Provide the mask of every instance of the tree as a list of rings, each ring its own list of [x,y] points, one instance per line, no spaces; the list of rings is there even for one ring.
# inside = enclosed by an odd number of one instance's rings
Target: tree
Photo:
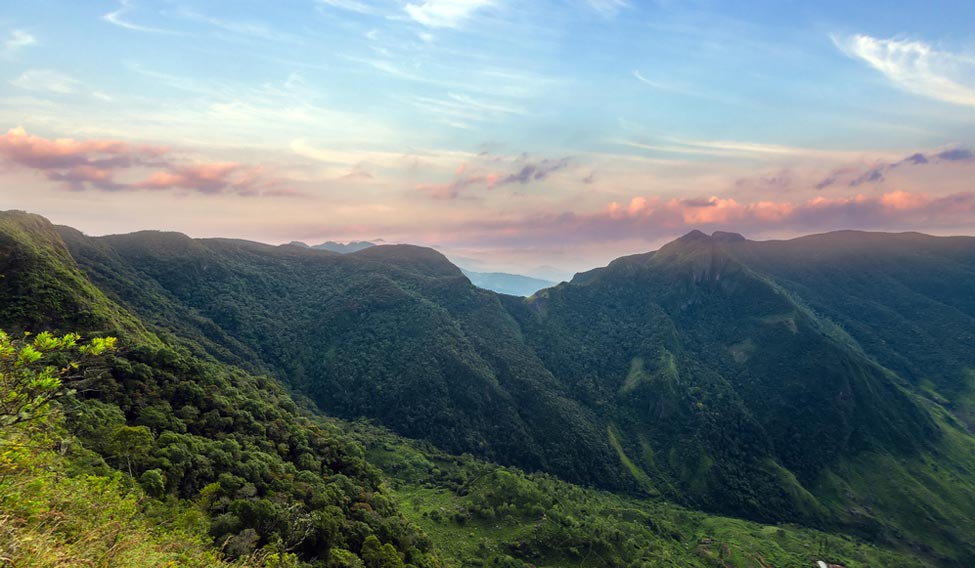
[[[80,335],[71,333],[59,337],[48,332],[39,333],[31,339],[29,334],[25,334],[23,339],[15,340],[0,329],[0,429],[8,430],[20,423],[44,416],[52,401],[72,392],[71,384],[87,376],[86,364],[90,359],[115,348],[116,337],[94,338],[86,344],[80,343]],[[58,366],[51,364],[55,360],[68,361]]]
[[[362,546],[361,552],[361,556],[368,568],[401,568],[405,565],[394,547],[390,543],[382,544],[375,535],[369,535],[365,540]]]

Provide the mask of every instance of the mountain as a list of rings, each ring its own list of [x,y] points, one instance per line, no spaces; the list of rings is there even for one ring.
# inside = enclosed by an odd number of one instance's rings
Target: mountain
[[[872,315],[911,314],[917,328],[932,329],[944,324],[943,334],[971,332],[970,271],[975,239],[924,239],[923,248],[900,235],[833,235],[776,243],[753,243],[736,235],[691,233],[655,252],[623,258],[521,302],[505,301],[537,353],[571,390],[569,395],[610,420],[610,435],[619,441],[620,459],[647,485],[720,510],[751,511],[760,518],[807,518],[809,522],[842,522],[858,532],[939,544],[939,552],[968,549],[963,533],[972,530],[973,508],[955,503],[972,503],[972,434],[949,413],[965,403],[925,395],[925,382],[914,384],[889,368],[850,331],[822,314],[852,309],[854,301],[868,304]],[[971,348],[948,343],[941,352],[947,361],[964,360],[943,382],[966,394]],[[870,333],[898,341],[900,353],[918,353],[911,331],[874,330]],[[955,319],[943,320],[926,309],[938,300],[951,303]],[[922,529],[911,520],[930,513],[934,493],[938,520]],[[822,277],[816,295],[805,296],[811,273]],[[859,241],[858,247],[837,252],[844,239]],[[966,527],[961,534],[944,528],[954,522]],[[851,280],[865,283],[846,297]],[[848,313],[846,322],[862,317],[863,310]],[[944,263],[942,275],[926,271]],[[866,257],[862,271],[853,263]]]
[[[542,289],[554,286],[555,282],[530,277],[521,275],[498,272],[478,272],[462,269],[462,271],[474,285],[480,288],[504,294],[527,297]]]
[[[341,243],[332,241],[328,241],[317,245],[311,246],[310,248],[321,250],[325,250],[345,254],[354,252],[377,245],[375,243],[367,241],[353,241],[346,243]]]
[[[94,238],[25,214],[6,213],[0,234],[0,325],[10,329],[49,327],[105,330],[174,352],[193,369],[200,365],[231,378],[273,376],[332,416],[371,419],[401,435],[435,444],[406,462],[388,456],[410,453],[394,442],[368,442],[370,460],[386,463],[392,475],[428,461],[430,476],[461,476],[481,488],[476,464],[450,471],[436,452],[463,453],[629,496],[764,522],[791,523],[856,536],[941,565],[966,566],[975,561],[975,438],[971,434],[972,396],[975,239],[843,232],[784,241],[754,242],[735,234],[693,232],[652,253],[625,257],[526,298],[483,291],[437,251],[405,245],[380,245],[347,254],[290,246],[276,247],[231,239],[192,239],[176,233],[148,232]],[[165,356],[143,357],[156,378],[142,386],[125,377],[114,388],[125,417],[177,431],[197,422],[165,422],[166,410],[141,411],[163,398],[175,410],[183,402],[167,394]],[[260,431],[243,415],[224,426]],[[248,389],[272,388],[273,381],[238,380]],[[259,416],[242,402],[220,408]],[[454,479],[459,496],[476,488]],[[526,488],[508,479],[508,497]],[[395,524],[400,513],[387,507],[382,514]],[[367,486],[369,474],[344,474]],[[399,535],[390,539],[411,559]],[[347,546],[358,554],[361,538]]]
[[[68,251],[57,230],[44,218],[20,212],[1,212],[0,227],[0,326],[15,338],[25,337],[21,332],[78,330],[84,338],[119,335],[121,348],[100,363],[102,368],[70,383],[78,392],[64,391],[63,403],[53,412],[28,415],[25,429],[11,427],[5,415],[0,434],[4,449],[0,494],[7,521],[0,533],[0,553],[14,565],[59,565],[92,562],[97,555],[105,565],[217,565],[216,555],[252,566],[361,563],[375,547],[394,546],[408,562],[436,567],[440,562],[424,534],[399,514],[378,470],[363,459],[362,447],[320,417],[309,414],[275,380],[217,361],[201,347],[120,305],[91,282]],[[19,389],[48,383],[8,382],[25,372],[24,360],[2,366],[0,384],[5,400],[14,400]],[[141,273],[128,269],[113,273],[119,287],[139,288],[150,283]],[[155,243],[161,252],[184,241],[164,234]],[[99,245],[88,250],[92,258],[112,259],[112,250]],[[172,318],[193,315],[165,302],[159,309],[173,309]],[[67,364],[63,359],[41,360],[54,370]],[[139,300],[151,300],[159,289],[147,288]]]
[[[614,465],[612,449],[594,419],[579,405],[565,396],[564,389],[521,339],[519,327],[502,306],[497,295],[477,288],[437,251],[408,245],[383,245],[347,254],[219,239],[193,239],[174,233],[147,232],[90,239],[69,228],[58,230],[72,255],[101,289],[146,320],[175,331],[181,337],[230,363],[257,372],[271,372],[314,400],[325,411],[344,418],[373,417],[404,435],[428,439],[452,452],[474,451],[486,457],[530,468],[560,472],[572,481],[622,487],[629,483]]]

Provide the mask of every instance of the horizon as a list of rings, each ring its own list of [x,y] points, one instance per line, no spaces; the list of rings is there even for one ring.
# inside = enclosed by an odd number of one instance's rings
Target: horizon
[[[714,230],[709,232],[693,227],[684,233],[664,240],[655,247],[616,256],[600,264],[581,266],[577,269],[569,270],[543,265],[533,267],[519,272],[502,269],[495,269],[490,260],[475,259],[458,256],[432,245],[425,245],[403,241],[391,242],[380,238],[351,241],[331,240],[318,243],[309,243],[301,241],[294,241],[275,243],[230,236],[195,236],[179,231],[160,229],[142,229],[121,233],[90,234],[82,231],[85,236],[95,238],[128,235],[143,232],[175,233],[193,239],[237,240],[266,246],[279,247],[293,245],[311,248],[327,244],[345,245],[361,243],[368,243],[373,246],[392,246],[405,245],[429,248],[443,255],[450,262],[462,270],[481,273],[504,273],[553,282],[567,281],[579,273],[606,267],[613,261],[626,256],[652,253],[667,245],[693,234],[701,234],[709,238],[715,237],[715,233],[729,233],[740,237],[749,242],[780,242],[839,233],[857,233],[891,235],[906,235],[910,234],[936,238],[975,238],[973,234],[933,234],[914,230],[898,231],[866,230],[862,229],[834,229],[829,231],[800,234],[783,238],[755,238],[737,231]],[[22,213],[37,215],[37,213],[21,210],[0,211],[1,213],[18,211]],[[359,251],[340,252],[332,251],[338,254],[354,254]],[[54,224],[76,229],[71,226],[49,220]]]
[[[737,232],[759,241],[845,230],[924,233],[938,236],[975,234],[975,34],[966,23],[975,18],[975,5],[892,3],[789,5],[766,1],[727,5],[704,1],[553,0],[522,5],[506,0],[299,0],[278,4],[120,0],[81,4],[47,0],[8,6],[0,20],[0,209],[24,209],[93,235],[169,229],[197,238],[237,238],[270,244],[381,239],[433,247],[449,256],[482,263],[478,270],[531,274],[534,267],[550,266],[569,273],[604,265],[616,257],[653,250],[694,228]]]

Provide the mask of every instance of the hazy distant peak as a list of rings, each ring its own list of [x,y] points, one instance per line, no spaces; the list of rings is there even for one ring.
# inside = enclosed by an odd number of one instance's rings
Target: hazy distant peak
[[[376,246],[376,244],[369,241],[352,241],[344,243],[333,241],[329,241],[316,245],[310,247],[310,248],[335,252],[345,254],[354,252]]]
[[[695,229],[682,236],[673,242],[739,242],[748,240],[745,237],[738,233],[722,231],[715,231],[709,236],[705,233],[699,230]]]

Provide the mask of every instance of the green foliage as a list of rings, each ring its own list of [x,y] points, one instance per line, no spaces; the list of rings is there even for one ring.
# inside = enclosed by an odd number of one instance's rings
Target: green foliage
[[[113,349],[117,341],[114,337],[95,338],[85,344],[79,344],[80,337],[73,333],[57,336],[45,331],[31,338],[27,333],[23,339],[15,340],[0,329],[0,428],[9,429],[22,422],[42,417],[53,400],[71,393],[70,385],[86,377],[86,371],[80,368],[91,359]],[[59,367],[49,363],[53,360],[75,356]]]
[[[93,358],[114,348],[114,337],[81,345],[77,335],[54,336],[45,332],[29,340],[12,341],[0,330],[0,398],[5,402],[5,419],[0,436],[0,558],[6,564],[17,566],[59,566],[87,564],[137,567],[154,565],[183,566],[224,566],[217,553],[205,544],[201,525],[192,521],[192,512],[178,502],[165,505],[166,526],[152,521],[144,508],[147,497],[118,472],[93,469],[88,464],[99,459],[64,430],[64,420],[55,402],[68,394],[60,379],[74,374]],[[159,469],[145,472],[141,482],[157,496],[162,495],[162,477]],[[74,356],[63,369],[42,363],[57,355]]]

